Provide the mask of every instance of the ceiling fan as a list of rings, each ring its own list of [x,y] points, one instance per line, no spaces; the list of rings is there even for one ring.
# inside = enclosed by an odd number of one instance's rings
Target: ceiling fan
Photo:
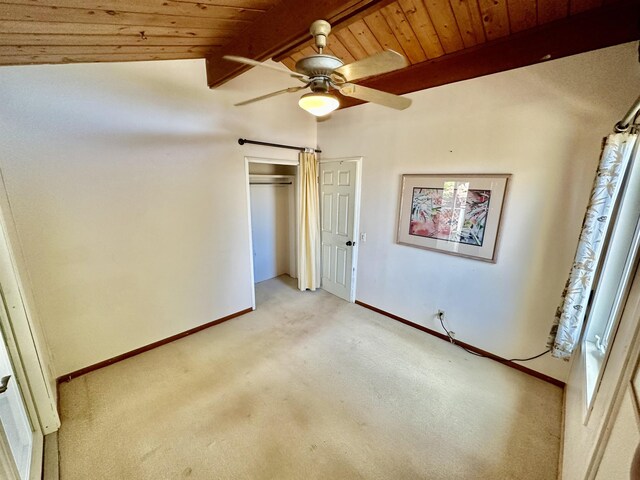
[[[223,57],[228,60],[248,65],[271,69],[283,73],[304,83],[304,85],[291,87],[254,98],[235,104],[235,106],[241,106],[286,93],[294,93],[310,87],[311,92],[303,95],[299,101],[299,106],[313,115],[324,116],[339,107],[339,99],[331,91],[337,91],[342,95],[400,110],[406,109],[411,103],[410,99],[352,83],[356,80],[393,71],[407,66],[408,62],[404,56],[392,50],[384,51],[346,65],[339,58],[323,53],[331,27],[329,23],[323,20],[317,20],[311,25],[310,32],[314,38],[318,53],[299,60],[295,66],[295,72],[264,64],[254,60],[242,57],[227,55]]]

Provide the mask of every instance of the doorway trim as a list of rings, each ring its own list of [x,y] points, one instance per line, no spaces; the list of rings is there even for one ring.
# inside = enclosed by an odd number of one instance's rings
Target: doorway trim
[[[361,199],[362,177],[363,156],[354,156],[350,157],[330,158],[323,158],[318,162],[321,164],[335,162],[355,162],[356,166],[356,177],[354,209],[354,226],[353,235],[355,244],[352,253],[351,284],[349,299],[349,303],[355,303],[356,295],[356,291],[358,260],[359,248],[361,240],[360,235],[360,221]],[[320,194],[321,187],[318,178],[318,193]],[[322,258],[322,248],[319,255],[321,259],[320,264],[323,265]]]
[[[17,384],[31,430],[32,439],[29,479],[41,478],[42,466],[44,434],[56,431],[60,425],[57,409],[50,391],[41,357],[46,352],[39,352],[36,343],[34,327],[31,323],[32,318],[24,297],[27,292],[17,270],[15,252],[9,237],[9,225],[5,219],[6,208],[0,211],[0,301],[4,310],[0,318],[0,342],[4,340],[14,376],[11,380]],[[0,443],[4,443],[0,450],[0,454],[11,453],[4,430],[0,434]]]
[[[297,168],[300,162],[296,159],[273,158],[265,157],[244,156],[245,180],[245,184],[249,242],[250,277],[251,291],[251,300],[252,310],[256,310],[255,283],[254,263],[253,254],[253,237],[251,207],[249,163],[256,163],[293,166]],[[294,183],[294,199],[295,209],[294,216],[295,243],[294,248],[298,243],[298,236],[299,232],[298,223],[298,212],[299,208],[298,204],[299,192],[299,172],[296,170],[296,180]]]

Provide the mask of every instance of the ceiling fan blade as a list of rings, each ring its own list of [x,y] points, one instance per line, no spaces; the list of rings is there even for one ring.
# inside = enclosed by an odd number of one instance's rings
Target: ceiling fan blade
[[[222,57],[227,60],[248,65],[260,67],[265,68],[285,74],[291,77],[306,80],[309,78],[304,75],[277,67],[267,64],[262,63],[254,60],[243,57],[230,55],[226,55]]]
[[[407,59],[402,55],[392,50],[386,50],[358,61],[344,65],[336,69],[333,73],[338,74],[346,80],[347,82],[366,77],[385,73],[405,67],[409,65]]]
[[[300,90],[304,89],[308,87],[308,84],[303,86],[290,87],[285,89],[277,91],[254,98],[247,100],[234,104],[234,106],[242,106],[276,96],[281,94],[288,93],[294,93]]]
[[[407,98],[389,93],[355,84],[348,83],[343,85],[339,88],[339,92],[343,95],[378,104],[399,110],[403,110],[407,108],[411,105],[411,100]]]

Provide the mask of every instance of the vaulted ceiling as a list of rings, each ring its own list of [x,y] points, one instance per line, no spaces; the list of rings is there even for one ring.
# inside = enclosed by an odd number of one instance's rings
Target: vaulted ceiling
[[[207,84],[214,88],[243,72],[248,67],[223,60],[225,54],[239,55],[262,61],[272,58],[293,69],[297,60],[314,52],[308,30],[311,21],[322,18],[332,22],[333,29],[326,52],[348,63],[388,48],[404,54],[411,63],[407,68],[367,80],[362,84],[399,94],[634,40],[640,38],[640,2],[633,0],[329,0],[311,2],[292,0],[0,0],[0,65],[9,65],[207,58]],[[352,99],[345,104],[358,102]]]

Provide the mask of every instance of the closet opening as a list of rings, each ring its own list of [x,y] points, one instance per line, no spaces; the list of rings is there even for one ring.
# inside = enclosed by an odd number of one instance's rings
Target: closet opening
[[[297,230],[298,162],[293,160],[246,157],[246,169],[249,215],[252,280],[253,288],[252,296],[253,308],[256,309],[255,284],[281,276],[297,279],[297,257],[296,252]]]

